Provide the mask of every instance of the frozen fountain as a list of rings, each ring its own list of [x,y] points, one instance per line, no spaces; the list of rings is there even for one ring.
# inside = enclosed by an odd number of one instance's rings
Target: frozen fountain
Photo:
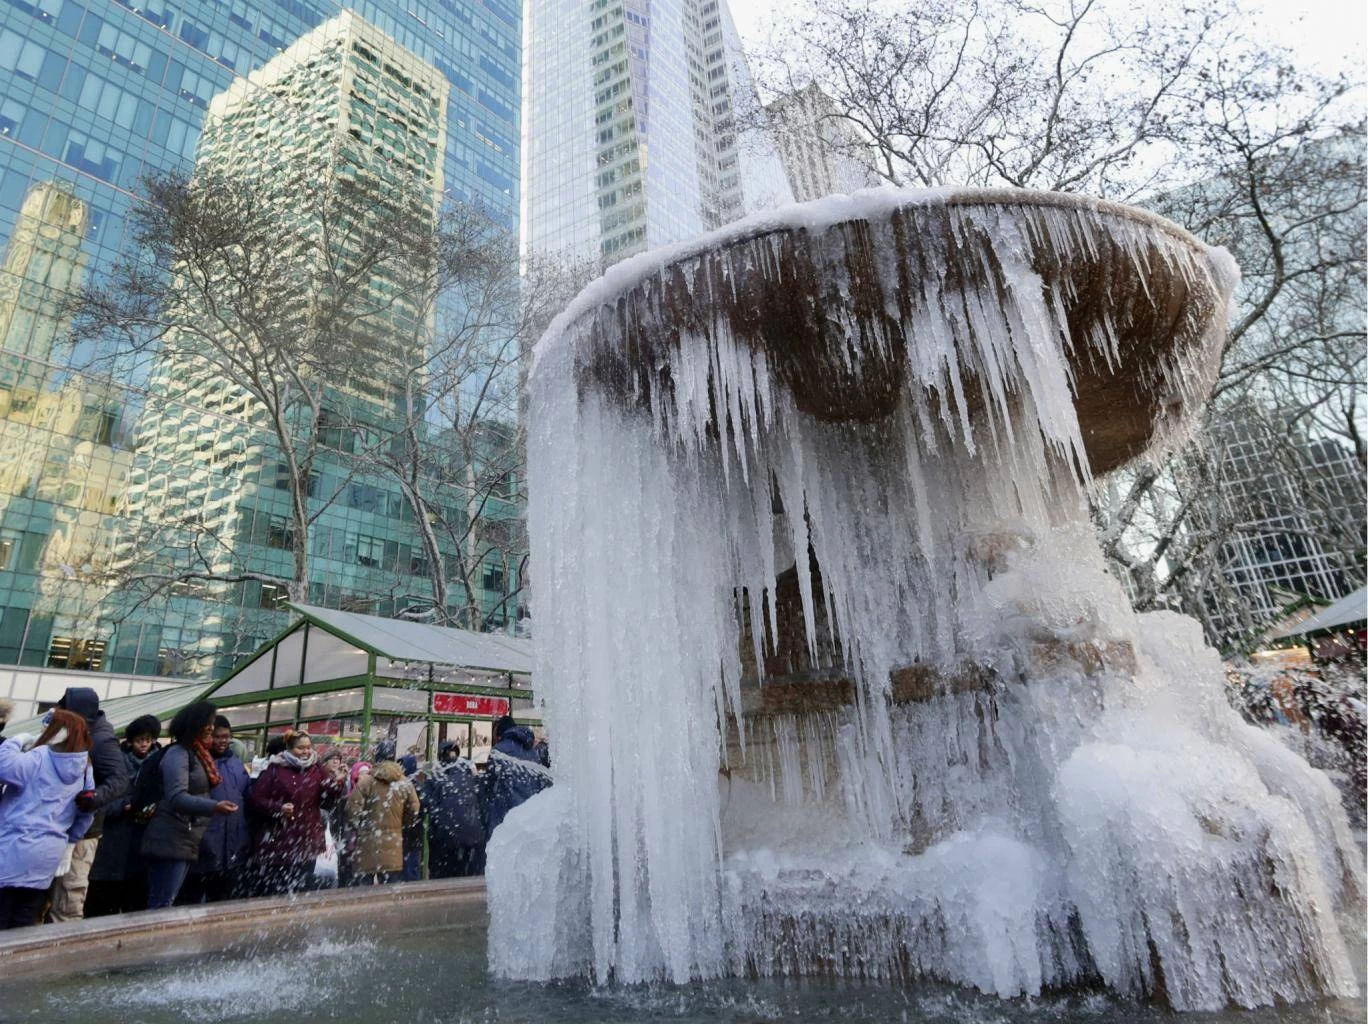
[[[730,976],[817,975],[949,981],[1008,998],[1087,983],[1193,1010],[1299,1001],[1358,993],[1336,910],[1362,907],[1362,860],[1330,781],[1228,709],[1220,664],[1193,621],[1170,613],[1136,614],[1104,567],[1086,515],[1087,491],[1100,476],[1175,438],[1211,387],[1236,271],[1228,255],[1141,211],[1073,196],[1005,191],[879,192],[804,205],[617,266],[578,297],[537,346],[531,378],[530,482],[538,677],[557,744],[557,784],[508,817],[489,849],[490,967],[503,976],[541,980],[578,976],[621,983]]]

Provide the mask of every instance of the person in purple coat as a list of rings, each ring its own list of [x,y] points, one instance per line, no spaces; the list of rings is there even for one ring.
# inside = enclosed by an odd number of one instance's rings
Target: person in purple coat
[[[0,781],[6,786],[0,801],[0,930],[35,924],[49,887],[93,822],[94,813],[79,810],[76,797],[96,789],[90,761],[91,735],[84,717],[66,710],[54,710],[51,720],[29,751],[24,749],[22,737],[0,743]]]
[[[314,885],[313,872],[316,858],[325,851],[326,839],[323,812],[345,796],[346,768],[327,769],[318,760],[308,733],[287,733],[286,749],[278,762],[273,760],[252,786],[248,794],[248,805],[260,824],[254,843],[258,891],[263,894],[279,894],[311,889]]]

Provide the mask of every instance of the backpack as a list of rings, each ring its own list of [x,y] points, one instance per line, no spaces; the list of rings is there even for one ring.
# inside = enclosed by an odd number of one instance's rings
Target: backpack
[[[134,781],[129,802],[132,807],[134,816],[144,823],[151,813],[143,811],[156,806],[163,796],[163,786],[160,765],[167,748],[161,747],[149,754],[140,767]]]

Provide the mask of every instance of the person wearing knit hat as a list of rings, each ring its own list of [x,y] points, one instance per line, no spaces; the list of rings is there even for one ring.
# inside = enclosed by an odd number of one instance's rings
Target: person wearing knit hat
[[[352,866],[352,859],[356,846],[356,833],[354,825],[347,815],[345,803],[341,803],[342,807],[341,825],[336,835],[338,874],[338,887],[349,886],[356,882]],[[349,775],[348,796],[357,788],[358,784],[369,776],[373,769],[373,763],[363,760],[358,760],[352,764]]]
[[[149,763],[154,752],[160,750],[158,740],[163,726],[156,716],[144,715],[135,719],[125,727],[120,747],[127,769],[129,783],[125,791],[104,806],[104,832],[91,867],[89,888],[84,911],[87,918],[125,912],[142,911],[146,906],[146,887],[145,868],[139,849],[147,818],[141,810],[135,810],[132,805],[133,790],[143,766],[149,766],[149,773],[159,772],[155,760]]]
[[[348,791],[356,787],[362,775],[370,773],[372,769],[372,763],[362,760],[353,764],[350,771],[350,783]]]

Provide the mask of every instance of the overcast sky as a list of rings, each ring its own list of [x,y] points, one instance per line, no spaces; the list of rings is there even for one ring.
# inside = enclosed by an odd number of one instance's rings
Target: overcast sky
[[[1363,0],[1239,0],[1255,21],[1254,34],[1279,41],[1310,63],[1329,71],[1355,69],[1362,78],[1368,44],[1368,3]],[[762,37],[766,22],[789,4],[789,0],[727,0],[743,40],[755,40]],[[908,11],[915,11],[917,0],[907,0]]]

